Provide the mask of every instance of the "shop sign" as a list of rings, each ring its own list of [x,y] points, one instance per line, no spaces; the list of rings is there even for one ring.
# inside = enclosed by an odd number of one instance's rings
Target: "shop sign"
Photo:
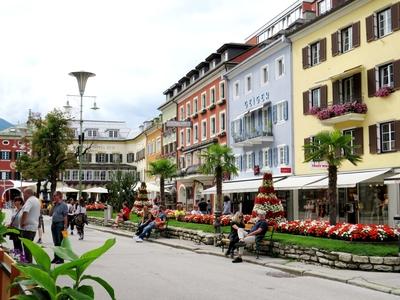
[[[281,167],[280,169],[280,173],[291,173],[292,171],[290,167]]]
[[[251,98],[245,100],[244,104],[246,109],[251,109],[251,108],[260,104],[264,103],[269,100],[269,92],[267,91],[268,92],[264,92],[259,95],[251,97]]]
[[[191,127],[192,124],[191,121],[168,121],[165,123],[165,127]]]
[[[316,162],[317,161],[312,161],[310,164],[311,168],[323,168],[325,169],[329,167],[328,163],[326,161],[322,161]]]

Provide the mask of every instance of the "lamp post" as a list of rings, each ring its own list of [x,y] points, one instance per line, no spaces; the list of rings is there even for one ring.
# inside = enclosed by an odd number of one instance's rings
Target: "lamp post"
[[[85,87],[88,79],[90,77],[92,77],[96,75],[93,73],[83,71],[79,71],[77,72],[73,72],[69,73],[69,75],[74,77],[77,79],[80,96],[80,117],[79,122],[80,126],[79,139],[78,153],[79,165],[79,170],[78,174],[79,180],[79,190],[78,199],[81,197],[82,193],[82,147],[84,138],[83,131],[83,120],[82,116],[83,104],[83,96],[85,91]]]

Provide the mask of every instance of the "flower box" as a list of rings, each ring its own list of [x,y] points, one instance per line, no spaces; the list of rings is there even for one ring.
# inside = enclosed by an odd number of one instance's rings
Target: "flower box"
[[[320,120],[321,120],[323,124],[330,125],[347,121],[363,121],[368,110],[366,104],[357,102],[348,103],[340,104],[335,104],[326,108],[314,107],[310,109],[310,113],[315,116]]]
[[[207,110],[205,109],[207,108],[203,108],[200,112],[201,114],[205,114]]]
[[[385,87],[382,87],[376,91],[374,95],[376,96],[374,97],[386,97],[390,95],[393,91],[392,87],[388,86],[383,86]]]
[[[209,108],[211,110],[213,110],[216,106],[214,103],[210,105]]]
[[[194,119],[198,117],[198,113],[196,112],[194,113],[190,116]]]
[[[223,105],[226,101],[224,97],[223,99],[221,99],[218,101],[217,102],[218,105]]]

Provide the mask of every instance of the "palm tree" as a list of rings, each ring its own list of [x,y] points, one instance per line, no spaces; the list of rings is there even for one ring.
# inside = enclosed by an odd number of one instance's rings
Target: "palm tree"
[[[328,165],[328,190],[329,212],[329,218],[331,226],[336,224],[337,208],[336,206],[337,202],[337,173],[338,169],[345,160],[349,161],[354,165],[361,161],[361,157],[354,150],[360,146],[350,144],[352,140],[352,135],[341,134],[343,133],[338,130],[332,131],[323,131],[318,133],[309,143],[304,145],[305,157],[305,162],[316,161],[326,161]]]
[[[207,152],[200,156],[204,159],[199,169],[201,173],[208,174],[214,174],[216,185],[216,200],[214,203],[214,211],[215,221],[214,225],[217,233],[221,231],[219,220],[222,210],[222,182],[224,173],[228,173],[233,175],[237,175],[237,168],[234,163],[234,157],[231,148],[227,147],[226,145],[222,146],[219,144],[214,144],[207,148]]]
[[[176,165],[173,163],[168,159],[163,158],[149,163],[149,168],[148,173],[153,176],[159,176],[160,178],[160,189],[161,205],[165,206],[165,192],[164,188],[165,184],[165,179],[168,178],[173,177],[176,173]]]

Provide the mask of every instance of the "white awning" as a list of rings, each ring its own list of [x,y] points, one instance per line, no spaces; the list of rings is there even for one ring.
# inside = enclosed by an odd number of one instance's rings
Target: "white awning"
[[[92,193],[108,193],[108,189],[101,187],[91,187],[93,188],[86,189],[81,192]]]
[[[13,187],[19,189],[17,188],[26,187],[34,186],[38,183],[36,182],[31,182],[15,180],[7,180],[13,184]]]
[[[62,193],[70,193],[79,192],[79,190],[66,186],[62,186],[64,187],[57,188],[56,191],[58,191]]]
[[[381,169],[379,170],[375,170],[360,172],[356,172],[338,173],[337,180],[337,188],[346,188],[355,187],[359,183],[371,180],[386,173],[391,169]],[[328,188],[328,178],[310,184],[304,187],[304,189],[324,189]]]
[[[327,175],[325,174],[320,174],[318,175],[312,175],[296,176],[292,176],[285,179],[274,184],[274,188],[277,190],[292,190],[301,189],[305,186],[309,184],[314,182],[319,181],[327,177]]]
[[[397,174],[395,175],[384,179],[384,184],[400,184],[400,174]]]
[[[225,194],[234,193],[257,192],[259,187],[262,185],[262,177],[257,178],[249,179],[248,179],[223,182],[222,187],[222,192]],[[216,186],[214,186],[208,189],[207,189],[202,192],[203,195],[212,194],[216,194]],[[278,181],[283,179],[283,177],[277,177],[273,178],[274,183]]]

